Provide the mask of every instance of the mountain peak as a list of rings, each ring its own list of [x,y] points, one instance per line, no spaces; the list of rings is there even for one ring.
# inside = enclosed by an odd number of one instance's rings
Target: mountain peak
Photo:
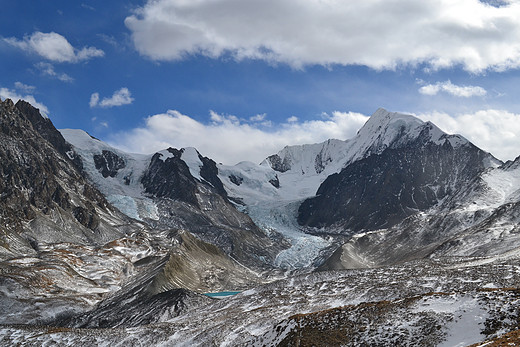
[[[369,118],[365,124],[358,132],[358,136],[371,135],[380,133],[386,131],[390,127],[397,128],[401,128],[405,127],[409,130],[414,129],[425,124],[424,122],[416,117],[411,115],[395,112],[390,112],[383,108],[378,108]]]
[[[5,108],[9,110],[15,109],[14,108],[14,104],[12,100],[8,98],[6,98],[3,102],[0,98],[0,104]]]
[[[355,146],[358,150],[354,158],[365,157],[371,154],[378,154],[390,147],[398,147],[416,139],[421,135],[425,136],[425,141],[440,144],[452,137],[456,137],[456,141],[449,141],[455,144],[460,145],[468,141],[458,135],[448,135],[432,123],[423,121],[412,115],[395,112],[390,112],[380,107],[368,120],[363,127],[359,130],[355,139]]]

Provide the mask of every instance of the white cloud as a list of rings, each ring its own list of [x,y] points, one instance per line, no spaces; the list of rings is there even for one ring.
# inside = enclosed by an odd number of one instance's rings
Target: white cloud
[[[420,93],[426,95],[436,95],[442,91],[457,97],[467,97],[465,98],[476,96],[484,96],[488,93],[484,88],[477,86],[461,86],[453,84],[450,80],[443,82],[438,82],[435,84],[430,84],[422,86],[419,90]]]
[[[35,86],[27,85],[18,81],[14,83],[15,89],[26,93],[30,93],[34,92],[36,88]]]
[[[55,78],[64,82],[72,82],[74,79],[65,73],[60,73],[56,72],[53,65],[49,63],[45,62],[40,62],[35,65],[36,69],[37,67],[43,75],[48,76]]]
[[[437,112],[421,114],[417,116],[422,119],[431,121],[446,132],[452,134],[456,133],[462,135],[477,146],[491,153],[498,158],[502,160],[511,160],[520,155],[520,114],[517,114],[502,110],[497,110],[490,109],[486,110],[481,110],[474,113],[467,113],[454,116]]]
[[[91,108],[98,106],[103,108],[107,108],[116,106],[120,106],[130,104],[135,100],[131,96],[131,92],[126,88],[124,87],[114,92],[115,93],[109,98],[103,98],[100,103],[100,98],[99,93],[92,93],[89,104]]]
[[[166,113],[147,117],[145,126],[131,131],[114,135],[111,141],[113,145],[132,152],[151,153],[169,147],[196,147],[202,154],[224,164],[234,164],[240,161],[247,160],[259,163],[268,156],[277,152],[288,144],[301,144],[321,142],[330,138],[347,139],[355,136],[356,132],[366,121],[368,117],[358,113],[349,113],[335,112],[321,120],[315,120],[300,122],[296,120],[282,124],[267,130],[261,123],[241,121],[236,116],[219,114],[213,111],[210,112],[210,122],[205,124],[179,112],[170,110]]]
[[[294,123],[298,121],[298,117],[294,116],[290,116],[292,117],[287,118],[287,122],[290,123]]]
[[[135,47],[142,54],[156,60],[178,60],[195,53],[214,58],[229,54],[238,60],[246,58],[285,63],[297,68],[310,64],[330,65],[335,64],[349,65],[358,64],[378,69],[394,68],[399,65],[425,63],[433,69],[449,67],[460,64],[469,71],[480,72],[488,68],[503,70],[520,66],[520,1],[511,1],[495,7],[478,0],[447,1],[443,0],[375,0],[353,1],[329,0],[247,0],[150,0],[124,21],[130,30]]]
[[[26,36],[21,40],[14,38],[5,38],[4,41],[25,51],[37,53],[39,55],[48,60],[56,62],[69,62],[73,63],[86,60],[95,57],[100,57],[104,56],[104,52],[102,50],[92,47],[85,47],[81,49],[77,49],[72,46],[64,36],[54,32],[49,33],[35,32],[30,36]]]
[[[14,90],[6,88],[0,88],[0,98],[4,100],[8,98],[12,100],[16,103],[19,100],[24,100],[28,102],[33,106],[39,109],[41,114],[46,117],[48,117],[49,111],[47,107],[43,104],[37,101],[34,96],[30,94],[22,95],[18,93]]]
[[[431,95],[429,96],[437,95],[441,89],[441,86],[438,84],[432,85],[434,84],[429,84],[419,88],[419,92],[424,95]]]
[[[265,120],[266,116],[265,112],[264,114],[260,114],[253,116],[249,118],[250,120],[251,121],[256,122],[260,122]]]
[[[99,101],[99,93],[95,92],[97,93],[93,93],[91,96],[89,104],[90,108],[92,108],[98,105]]]

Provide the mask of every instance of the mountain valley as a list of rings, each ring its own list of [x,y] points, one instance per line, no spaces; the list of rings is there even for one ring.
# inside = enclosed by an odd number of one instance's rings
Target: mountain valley
[[[409,115],[378,109],[351,140],[331,139],[322,143],[286,147],[259,163],[220,164],[191,148],[170,148],[148,155],[127,153],[76,129],[55,130],[52,122],[26,101],[0,100],[0,221],[0,345],[212,346],[395,345],[462,346],[511,339],[520,332],[520,158],[504,163],[459,135],[447,134],[433,124]],[[219,292],[241,292],[218,300],[204,294]]]

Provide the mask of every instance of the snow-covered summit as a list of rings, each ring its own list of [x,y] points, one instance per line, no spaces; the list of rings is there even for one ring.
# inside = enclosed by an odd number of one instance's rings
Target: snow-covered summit
[[[83,130],[75,129],[61,129],[60,131],[66,141],[73,145],[75,151],[81,156],[84,170],[98,189],[104,193],[108,201],[126,215],[138,220],[145,218],[157,219],[156,207],[151,201],[143,196],[143,188],[140,180],[142,175],[148,166],[152,155],[130,154],[115,148],[91,136]]]
[[[385,149],[405,146],[421,137],[423,143],[432,143],[441,145],[447,142],[453,147],[471,144],[466,139],[459,135],[448,135],[432,123],[423,121],[414,116],[395,112],[390,112],[380,107],[369,119],[353,138],[346,140],[331,139],[322,143],[292,146],[287,146],[277,153],[266,158],[260,165],[264,167],[270,168],[278,173],[281,195],[288,196],[292,199],[308,197],[314,195],[320,184],[329,176],[340,171],[349,164],[374,154],[381,154]]]
[[[130,154],[115,148],[91,136],[83,130],[75,129],[61,129],[60,131],[66,141],[73,145],[75,150],[79,153],[82,158],[84,169],[95,184],[107,195],[117,194],[131,196],[140,196],[141,190],[139,178],[146,168],[150,160],[151,155],[134,154]],[[113,173],[109,176],[103,174],[103,166],[113,166],[113,161],[117,161],[119,164],[117,169],[113,168]]]
[[[175,156],[176,149],[165,149],[149,155],[143,154],[127,153],[111,146],[93,137],[84,131],[77,129],[62,129],[60,131],[65,139],[78,151],[83,159],[84,169],[94,182],[107,194],[119,194],[134,197],[142,197],[142,188],[140,180],[144,172],[150,163],[154,154],[160,154],[159,159],[164,161]],[[189,147],[178,150],[180,157],[187,165],[192,176],[199,181],[203,181],[200,171],[203,165],[200,153],[194,148]],[[110,168],[102,166],[109,166],[112,170],[111,174],[104,173],[103,170],[107,171]]]
[[[404,146],[422,136],[423,143],[433,143],[441,145],[447,142],[453,147],[457,147],[463,145],[468,145],[470,142],[460,135],[448,135],[431,122],[425,122],[414,116],[396,112],[390,112],[380,107],[368,120],[351,141],[352,145],[350,152],[352,153],[351,162],[373,154],[380,154],[387,148],[392,147],[394,148]]]
[[[368,120],[362,128],[358,132],[354,140],[353,147],[357,149],[355,157],[366,156],[373,153],[378,154],[387,148],[393,145],[397,142],[404,143],[418,136],[425,124],[419,119],[413,116],[395,112],[390,112],[380,107]],[[435,127],[434,135],[436,140],[444,133]]]

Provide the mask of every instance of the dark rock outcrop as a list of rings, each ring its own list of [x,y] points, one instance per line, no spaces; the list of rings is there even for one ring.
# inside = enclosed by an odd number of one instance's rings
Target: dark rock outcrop
[[[234,175],[230,175],[228,176],[231,182],[236,185],[239,186],[242,184],[243,180],[243,178],[239,176]]]
[[[277,154],[275,154],[270,156],[266,159],[273,170],[283,173],[291,169],[291,164],[290,160],[287,156],[282,160],[280,156]]]
[[[165,159],[161,153],[157,153],[153,156],[149,165],[141,180],[147,194],[160,198],[168,198],[174,200],[179,200],[199,207],[199,204],[196,196],[197,188],[197,184],[185,162],[181,159],[182,151],[170,147],[167,151],[173,155]]]
[[[31,123],[34,129],[46,140],[61,154],[66,158],[70,159],[79,170],[82,170],[82,163],[79,155],[75,153],[71,145],[67,143],[59,131],[55,128],[50,119],[42,116],[37,108],[34,107],[29,103],[23,100],[19,100],[15,106]]]
[[[212,191],[227,200],[227,194],[222,183],[218,177],[218,169],[214,161],[197,153],[199,159],[202,163],[200,171],[201,182],[193,177],[187,164],[182,158],[184,149],[179,150],[174,148],[169,148],[168,152],[172,155],[167,158],[163,158],[163,154],[157,153],[153,156],[149,165],[141,180],[146,192],[151,195],[156,197],[177,200],[189,203],[195,206],[200,207],[196,194],[198,191],[197,185],[200,183],[204,185]]]
[[[94,155],[94,160],[96,169],[102,174],[104,178],[111,177],[115,177],[120,169],[126,168],[126,164],[124,160],[112,151],[103,150],[101,154]]]
[[[269,183],[275,187],[275,188],[279,188],[280,187],[280,183],[278,178],[279,177],[275,176],[276,177],[270,180],[269,179]]]
[[[218,194],[227,199],[227,193],[221,181],[218,177],[218,169],[215,161],[211,159],[198,154],[198,156],[201,161],[203,165],[200,169],[200,176],[215,189]]]

